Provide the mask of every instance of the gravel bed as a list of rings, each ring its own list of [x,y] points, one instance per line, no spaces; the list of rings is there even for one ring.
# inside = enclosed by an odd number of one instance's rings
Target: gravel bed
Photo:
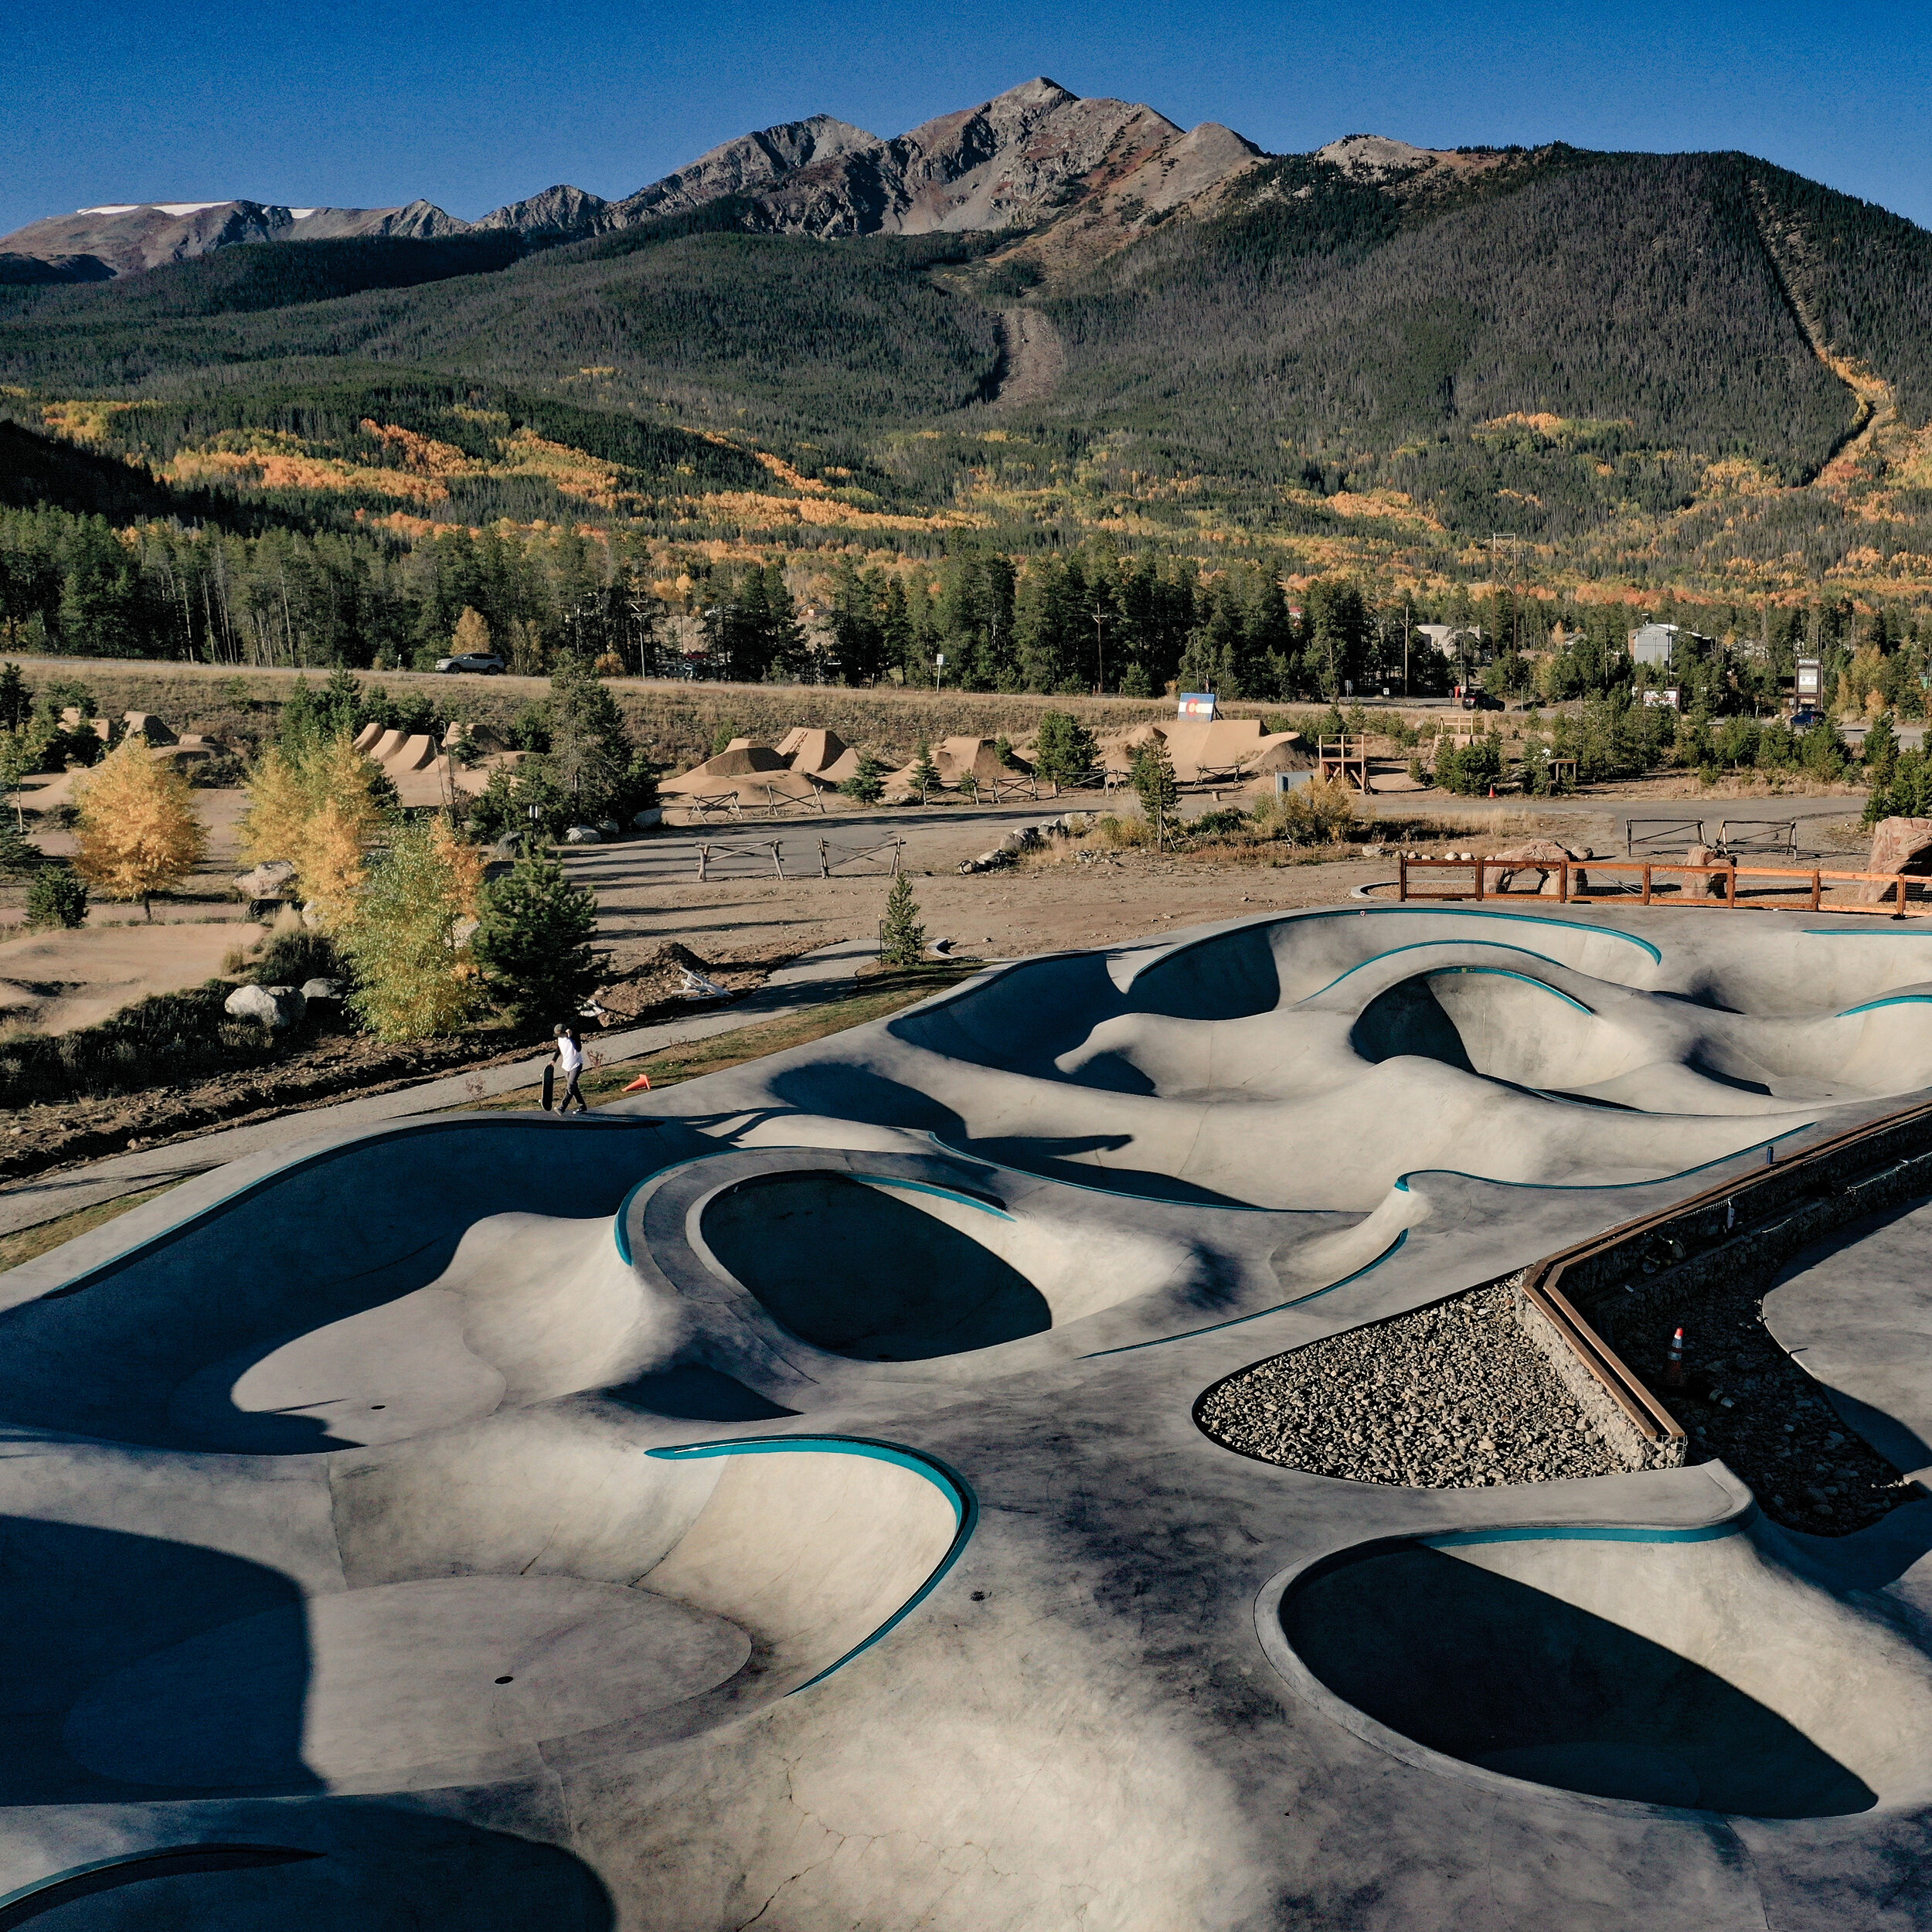
[[[1336,1335],[1253,1365],[1211,1388],[1196,1406],[1196,1421],[1213,1439],[1238,1452],[1280,1465],[1352,1480],[1444,1489],[1623,1474],[1628,1466],[1590,1425],[1580,1405],[1520,1328],[1513,1286],[1497,1283],[1379,1323]]]

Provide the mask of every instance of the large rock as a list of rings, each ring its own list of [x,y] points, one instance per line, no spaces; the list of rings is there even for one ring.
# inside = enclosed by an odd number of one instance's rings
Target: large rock
[[[252,901],[281,896],[296,876],[297,867],[291,862],[282,860],[262,862],[249,871],[235,877],[231,883],[239,896]]]
[[[1688,896],[1702,896],[1717,899],[1727,899],[1732,881],[1723,873],[1715,872],[1702,875],[1682,875],[1684,893]],[[1736,862],[1721,852],[1700,844],[1689,848],[1686,855],[1686,863],[1693,866],[1722,866],[1734,869]]]
[[[306,1002],[340,1002],[343,997],[343,990],[340,981],[323,978],[313,978],[304,982],[300,990],[301,995]]]
[[[300,1023],[305,1012],[307,1002],[303,992],[291,987],[249,985],[237,988],[224,1002],[224,1010],[232,1018],[253,1021],[272,1030],[282,1030]]]
[[[1542,896],[1556,897],[1562,893],[1562,866],[1567,859],[1570,863],[1570,885],[1572,893],[1587,888],[1587,876],[1576,862],[1583,856],[1552,839],[1533,839],[1488,855],[1492,866],[1501,865],[1505,869],[1490,872],[1485,891],[1508,892],[1514,889],[1517,872],[1534,872],[1538,875],[1533,889]]]
[[[1932,818],[1893,817],[1882,820],[1874,829],[1869,862],[1865,869],[1872,872],[1900,873],[1921,877],[1932,875]],[[1866,903],[1879,903],[1893,894],[1894,888],[1879,882],[1859,884],[1855,889],[1855,897]]]
[[[599,844],[604,842],[604,835],[597,826],[587,824],[570,825],[565,832],[563,843],[577,845]]]

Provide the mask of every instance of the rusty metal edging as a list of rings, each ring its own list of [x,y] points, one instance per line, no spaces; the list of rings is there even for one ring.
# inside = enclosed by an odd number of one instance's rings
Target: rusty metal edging
[[[1719,1183],[1677,1203],[1556,1252],[1530,1265],[1520,1291],[1570,1348],[1583,1366],[1644,1436],[1655,1444],[1687,1441],[1687,1432],[1665,1406],[1624,1363],[1559,1287],[1563,1275],[1573,1266],[1645,1238],[1693,1214],[1748,1195],[1771,1182],[1826,1161],[1865,1141],[1920,1121],[1932,1123],[1932,1103],[1921,1103],[1845,1131],[1776,1164],[1730,1182]]]

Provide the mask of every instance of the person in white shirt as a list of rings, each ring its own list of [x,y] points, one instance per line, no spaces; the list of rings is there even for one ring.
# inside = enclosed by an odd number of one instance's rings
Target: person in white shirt
[[[580,1091],[579,1083],[584,1062],[581,1045],[575,1029],[560,1023],[554,1029],[555,1052],[557,1065],[565,1078],[565,1089],[557,1111],[566,1114],[573,1097],[580,1111],[588,1111],[587,1104]]]

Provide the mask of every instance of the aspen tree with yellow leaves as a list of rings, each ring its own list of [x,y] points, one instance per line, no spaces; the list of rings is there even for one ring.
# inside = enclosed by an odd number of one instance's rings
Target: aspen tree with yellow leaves
[[[182,775],[150,757],[145,739],[138,733],[126,739],[76,787],[77,849],[73,869],[96,891],[110,898],[140,901],[150,921],[153,895],[175,889],[194,871],[206,851],[206,832],[195,811],[191,789]]]
[[[376,793],[377,769],[357,751],[346,735],[337,735],[294,748],[270,747],[252,770],[248,784],[250,803],[240,828],[243,851],[253,861],[284,859],[296,866],[296,883],[302,897],[317,904],[325,927],[332,930],[344,920],[363,881],[368,847],[382,833],[386,816]]]
[[[454,1031],[472,1015],[483,998],[483,988],[470,956],[467,930],[476,917],[483,871],[481,855],[457,838],[445,819],[399,826],[374,863],[341,931],[341,941],[354,967],[357,984],[351,1003],[371,1029],[383,1039],[413,1039]]]

